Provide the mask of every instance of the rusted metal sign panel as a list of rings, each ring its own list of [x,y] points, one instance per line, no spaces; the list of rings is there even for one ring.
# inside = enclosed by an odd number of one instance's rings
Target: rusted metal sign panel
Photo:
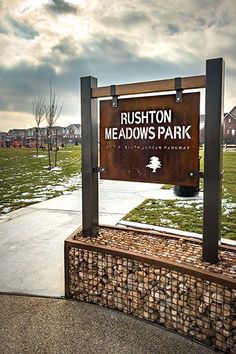
[[[157,96],[125,99],[119,99],[118,103],[118,107],[114,108],[111,100],[100,101],[100,166],[106,167],[107,171],[101,173],[101,179],[121,180],[142,182],[165,183],[179,185],[198,186],[198,178],[190,176],[190,173],[199,171],[199,119],[200,93],[184,94],[182,102],[176,103],[176,95]]]

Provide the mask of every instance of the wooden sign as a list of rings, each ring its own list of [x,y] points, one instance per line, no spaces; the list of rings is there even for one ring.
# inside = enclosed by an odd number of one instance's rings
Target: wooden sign
[[[198,186],[198,178],[190,176],[190,173],[199,171],[199,117],[200,97],[200,93],[183,94],[183,101],[176,103],[176,95],[170,95],[123,99],[118,99],[118,107],[114,108],[111,100],[106,100],[100,102],[100,167],[106,167],[107,171],[100,174],[102,179],[120,180],[141,182],[168,183],[177,185]]]

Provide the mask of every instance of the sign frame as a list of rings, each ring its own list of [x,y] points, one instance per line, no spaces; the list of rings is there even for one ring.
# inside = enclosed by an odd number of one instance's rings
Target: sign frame
[[[204,178],[203,225],[202,260],[211,263],[217,263],[219,260],[219,249],[221,234],[221,215],[222,193],[222,157],[223,148],[222,143],[223,129],[224,95],[224,85],[225,67],[223,58],[217,58],[206,60],[206,75],[185,77],[172,79],[127,84],[114,86],[109,86],[101,87],[97,87],[97,79],[93,77],[89,76],[81,78],[81,112],[82,134],[82,229],[84,236],[90,236],[95,237],[98,233],[98,217],[99,213],[98,202],[98,173],[103,169],[98,167],[98,98],[114,96],[114,104],[117,96],[141,94],[169,91],[177,91],[180,98],[179,91],[181,90],[205,88],[206,93],[205,104],[205,143],[204,172],[197,175]],[[178,81],[178,87],[175,85]]]

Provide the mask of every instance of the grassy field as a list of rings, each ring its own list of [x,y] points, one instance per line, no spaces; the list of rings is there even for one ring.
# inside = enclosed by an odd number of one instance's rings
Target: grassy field
[[[76,147],[68,147],[59,150],[58,159],[58,165],[62,169],[57,171],[49,171],[47,168],[48,165],[47,152],[40,152],[41,157],[35,158],[35,150],[31,149],[18,149],[10,148],[0,149],[0,214],[5,214],[13,210],[60,195],[69,191],[77,189],[81,184],[81,179],[80,175],[81,167],[81,151],[80,146]],[[201,201],[185,200],[155,200],[149,199],[132,211],[126,216],[126,220],[173,228],[200,233],[202,232],[202,213],[203,207]],[[235,231],[236,225],[236,152],[224,152],[223,204],[222,225],[222,236],[226,238],[236,239]],[[164,188],[172,188],[169,185]],[[203,157],[200,162],[203,163]]]
[[[81,168],[81,151],[80,146],[76,147],[69,147],[60,149],[58,155],[58,166],[62,169],[51,171],[47,169],[48,163],[47,152],[40,152],[40,157],[35,157],[35,149],[19,148],[0,148],[0,214],[4,214],[21,207],[25,206],[54,197],[71,190],[77,189],[81,182],[80,174]]]
[[[125,218],[126,220],[131,221],[167,227],[193,232],[202,233],[202,224],[203,204],[201,201],[187,200],[158,200],[148,199],[141,204],[141,205],[130,212]],[[236,152],[224,152],[224,168],[222,214],[222,237],[236,240],[236,158]],[[165,188],[172,188],[168,184]],[[200,164],[203,165],[203,157]],[[201,165],[201,171],[203,168]]]

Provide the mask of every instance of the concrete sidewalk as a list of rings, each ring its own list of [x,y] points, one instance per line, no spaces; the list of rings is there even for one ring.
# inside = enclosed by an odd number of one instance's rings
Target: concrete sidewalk
[[[64,296],[64,240],[77,228],[81,225],[81,190],[71,193],[23,208],[0,217],[0,292],[5,292],[29,294],[48,296],[60,297]],[[156,195],[160,186],[155,184],[123,182],[117,181],[100,181],[100,224],[116,225],[122,217],[148,197]]]
[[[0,350],[1,354],[106,354],[211,354],[213,351],[187,339],[148,322],[119,312],[85,303],[63,300],[20,296],[0,295]]]
[[[211,350],[187,339],[150,323],[119,312],[85,303],[59,299],[9,295],[11,293],[31,294],[55,297],[64,297],[64,240],[77,228],[81,225],[81,191],[76,191],[41,203],[35,204],[0,217],[0,292],[6,292],[8,295],[0,294],[0,354],[7,354],[98,354],[192,354],[211,354]],[[100,186],[100,224],[116,225],[122,218],[127,213],[147,198],[158,198],[164,192],[159,190],[161,185],[110,181],[101,181]]]

